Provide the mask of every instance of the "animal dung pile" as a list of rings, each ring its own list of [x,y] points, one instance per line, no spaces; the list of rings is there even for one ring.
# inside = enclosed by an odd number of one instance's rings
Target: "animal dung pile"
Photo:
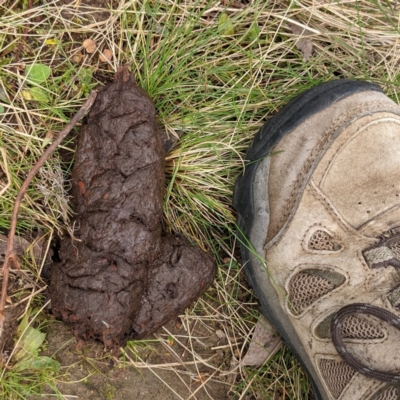
[[[79,139],[74,167],[72,173],[75,216],[73,223],[74,237],[66,237],[61,241],[60,256],[61,261],[52,265],[51,274],[50,294],[53,314],[71,327],[75,336],[81,340],[92,338],[102,341],[106,346],[115,348],[125,344],[128,339],[138,339],[151,334],[171,319],[175,318],[194,301],[199,298],[212,283],[216,270],[215,262],[210,255],[191,245],[183,237],[162,233],[162,205],[164,186],[164,149],[162,139],[157,127],[154,105],[146,93],[136,85],[134,78],[127,68],[123,67],[118,70],[112,83],[104,87],[98,94]]]

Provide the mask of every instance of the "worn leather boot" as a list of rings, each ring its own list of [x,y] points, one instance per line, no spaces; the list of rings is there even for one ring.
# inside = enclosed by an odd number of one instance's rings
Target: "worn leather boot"
[[[285,341],[309,374],[316,398],[322,400],[394,400],[400,398],[400,137],[400,108],[376,86],[365,82],[338,80],[323,84],[305,92],[293,100],[265,125],[256,136],[246,156],[247,165],[236,183],[234,199],[243,260],[249,282],[254,288],[260,300],[262,313],[277,327]]]

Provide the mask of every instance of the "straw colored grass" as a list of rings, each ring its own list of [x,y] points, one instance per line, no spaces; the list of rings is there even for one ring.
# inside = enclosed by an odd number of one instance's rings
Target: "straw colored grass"
[[[25,2],[7,2],[0,7],[0,156],[0,229],[4,234],[9,227],[14,198],[24,178],[45,147],[81,105],[91,89],[110,81],[118,65],[129,64],[140,85],[150,94],[156,104],[159,126],[169,137],[179,139],[166,157],[166,180],[164,210],[166,230],[181,233],[205,250],[213,252],[219,268],[214,285],[182,318],[184,336],[172,338],[191,358],[163,365],[150,365],[139,358],[132,358],[135,342],[125,351],[126,361],[139,368],[150,368],[156,375],[159,368],[173,369],[178,374],[197,374],[184,365],[207,364],[212,372],[198,386],[207,388],[209,381],[220,381],[234,399],[274,399],[277,392],[285,399],[308,398],[308,379],[285,348],[259,369],[238,368],[236,376],[228,373],[245,355],[258,314],[257,300],[245,282],[235,238],[235,215],[230,204],[234,183],[244,164],[244,154],[252,138],[265,121],[297,94],[319,83],[338,78],[351,78],[371,81],[380,85],[391,98],[398,102],[400,79],[398,68],[400,55],[399,12],[394,4],[388,1],[251,0],[237,7],[240,2],[195,0],[160,0],[134,1],[122,0],[103,10],[86,7],[83,0],[64,5],[54,1],[28,9]],[[69,229],[68,175],[73,157],[76,131],[51,158],[28,190],[21,209],[18,227],[20,235],[29,235],[36,229],[50,238]],[[30,394],[39,393],[49,384],[56,391],[55,372],[33,372],[22,380],[17,371],[18,362],[7,353],[7,366],[0,378],[0,391],[10,399],[25,398]],[[17,292],[10,294],[11,300],[25,305],[24,312],[40,309],[46,301],[42,294],[45,283],[39,275],[43,267],[26,258],[23,263],[23,273],[12,271],[13,279],[21,281]],[[218,365],[197,353],[196,344],[203,339],[192,335],[193,327],[200,326],[212,335],[217,329],[225,334],[224,361]],[[37,63],[49,66],[52,72],[49,78],[39,84],[28,84],[24,66]],[[312,57],[306,61],[297,45],[301,36],[293,33],[290,23],[306,29],[302,35],[313,43]],[[23,92],[38,86],[48,101],[29,100]],[[85,52],[82,43],[88,37],[96,42],[97,49],[92,55]],[[108,63],[99,62],[99,55],[109,48],[113,56]],[[38,329],[38,317],[46,326],[47,314],[43,311],[30,323]],[[172,334],[164,330],[157,336],[161,343]],[[106,19],[95,21],[93,14],[108,12]],[[230,27],[222,26],[221,14],[228,16]]]

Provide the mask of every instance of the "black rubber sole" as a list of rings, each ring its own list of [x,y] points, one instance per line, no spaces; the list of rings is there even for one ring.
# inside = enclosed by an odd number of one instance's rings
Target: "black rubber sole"
[[[257,206],[255,199],[255,182],[257,171],[262,161],[271,151],[274,146],[287,134],[313,115],[321,111],[340,100],[356,93],[364,91],[383,91],[377,86],[367,82],[347,80],[335,80],[317,86],[302,93],[289,102],[285,107],[266,123],[256,135],[245,157],[246,165],[243,174],[239,176],[236,182],[233,199],[233,206],[237,212],[238,237],[241,244],[241,253],[247,279],[259,298],[261,311],[272,324],[277,328],[285,342],[307,372],[311,380],[316,400],[323,400],[327,399],[323,386],[318,380],[316,373],[303,348],[300,341],[285,312],[281,307],[272,284],[264,281],[261,285],[257,280],[256,271],[263,267],[258,259],[265,259],[260,244],[252,250],[247,243],[253,243],[252,237],[255,233],[254,226],[260,217],[256,214]],[[269,226],[265,226],[262,240],[265,240]],[[258,256],[254,255],[254,251],[259,252]],[[259,228],[256,234],[259,235]]]

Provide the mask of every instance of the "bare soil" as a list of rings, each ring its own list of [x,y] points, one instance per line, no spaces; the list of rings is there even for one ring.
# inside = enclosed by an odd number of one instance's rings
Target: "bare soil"
[[[136,368],[123,356],[115,357],[98,342],[92,341],[86,343],[81,349],[77,350],[77,342],[63,323],[55,322],[48,330],[48,345],[44,355],[53,355],[60,362],[65,373],[66,379],[57,385],[58,390],[68,399],[97,400],[118,400],[143,399],[160,400],[191,399],[204,400],[208,399],[224,400],[230,398],[228,392],[230,384],[219,377],[211,367],[226,365],[227,361],[225,352],[213,347],[221,347],[221,339],[215,334],[208,332],[202,332],[201,339],[195,343],[196,351],[207,364],[200,362],[194,364],[190,352],[185,351],[178,342],[167,344],[167,336],[163,335],[158,336],[162,342],[149,342],[147,346],[138,345],[136,355],[131,351],[126,349],[126,355],[135,360],[140,359],[154,366],[153,368]],[[180,329],[176,327],[181,325],[175,321],[165,325],[169,332],[179,336]],[[51,389],[47,388],[42,395],[54,393]],[[201,330],[200,326],[194,333],[198,338]],[[139,362],[135,365],[140,366],[144,363]],[[164,364],[165,370],[159,366]],[[210,377],[214,374],[215,378]]]

